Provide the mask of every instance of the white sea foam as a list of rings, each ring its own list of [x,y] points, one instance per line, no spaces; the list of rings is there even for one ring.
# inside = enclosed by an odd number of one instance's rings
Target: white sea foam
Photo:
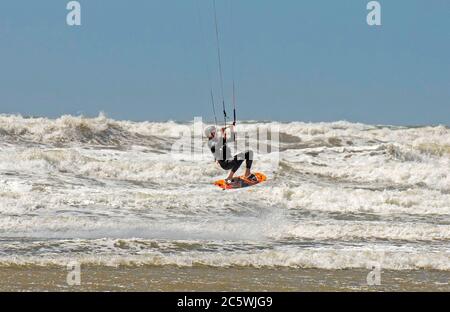
[[[102,115],[96,118],[65,116],[55,119],[0,115],[0,265],[19,264],[62,264],[74,257],[85,263],[117,264],[243,266],[277,266],[337,269],[368,266],[384,254],[383,267],[391,269],[410,269],[425,268],[449,270],[450,214],[450,130],[444,126],[412,128],[364,125],[345,122],[323,123],[270,123],[280,128],[280,165],[275,171],[272,166],[272,155],[259,155],[254,169],[267,173],[269,180],[258,186],[233,192],[223,192],[213,186],[212,181],[226,174],[212,162],[212,155],[201,155],[190,161],[171,155],[171,146],[190,124],[171,122],[137,122],[112,120]],[[256,131],[256,123],[248,122],[239,124],[238,131]]]
[[[128,250],[116,251],[112,248],[104,246],[110,252],[102,252],[95,254],[88,252],[65,255],[54,253],[41,257],[24,255],[18,256],[0,256],[0,265],[60,265],[64,266],[68,263],[75,260],[82,264],[115,266],[122,265],[150,265],[155,266],[174,265],[182,267],[201,266],[224,267],[281,267],[304,268],[337,269],[360,268],[371,269],[374,264],[380,265],[383,270],[410,270],[417,269],[450,270],[450,252],[440,252],[412,251],[392,248],[386,249],[344,248],[305,248],[301,249],[289,248],[276,248],[268,250],[238,251],[225,251],[216,250],[212,252],[191,251],[165,252],[154,250],[141,250],[138,254],[130,255]],[[77,248],[86,248],[86,245],[81,242],[77,242]]]

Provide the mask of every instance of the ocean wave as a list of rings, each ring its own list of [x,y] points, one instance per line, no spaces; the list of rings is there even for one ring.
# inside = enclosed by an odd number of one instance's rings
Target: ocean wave
[[[68,144],[76,142],[80,143],[104,145],[118,145],[132,142],[136,143],[142,141],[147,143],[158,138],[178,138],[192,123],[162,122],[144,122],[122,121],[107,118],[103,113],[94,118],[66,115],[56,119],[42,118],[26,118],[19,115],[0,115],[0,136],[15,141],[21,141],[39,143]],[[444,126],[407,128],[403,127],[381,126],[375,126],[346,122],[314,123],[292,122],[288,123],[270,122],[260,124],[258,122],[239,122],[238,131],[253,133],[258,126],[279,128],[280,134],[280,142],[288,144],[299,144],[303,142],[310,142],[310,147],[323,146],[340,146],[357,144],[359,139],[367,143],[394,142],[415,145],[422,151],[440,155],[447,154],[450,143],[450,129]]]
[[[150,252],[144,255],[131,256],[111,254],[81,255],[74,254],[70,256],[53,255],[45,258],[24,256],[16,257],[0,256],[0,266],[23,266],[28,265],[51,266],[65,266],[75,261],[82,265],[127,266],[168,266],[191,267],[201,266],[227,268],[225,267],[233,267],[275,268],[280,267],[326,269],[330,270],[360,268],[371,270],[375,264],[385,270],[414,270],[421,269],[450,271],[450,254],[446,252],[419,252],[414,253],[406,251],[383,251],[360,248],[356,249],[332,249],[281,249],[247,252],[225,252],[218,254],[203,252],[189,252],[169,254],[165,254],[158,252]]]
[[[76,143],[96,145],[107,145],[116,146],[137,144],[155,146],[153,147],[169,149],[170,145],[165,144],[168,138],[178,137],[177,128],[180,130],[183,127],[173,122],[161,123],[156,123],[144,122],[140,123],[128,121],[117,121],[108,118],[101,114],[97,118],[78,117],[65,115],[57,119],[39,118],[26,118],[16,115],[0,115],[0,135],[12,142],[19,142],[42,144],[67,145],[67,144]]]
[[[450,130],[444,126],[416,127],[376,126],[343,122],[324,123],[280,122],[265,122],[264,126],[274,126],[280,129],[280,153],[255,153],[254,170],[264,172],[268,177],[267,182],[251,188],[224,193],[213,185],[214,181],[225,176],[226,172],[216,166],[209,151],[194,150],[194,157],[188,158],[170,148],[193,123],[116,121],[101,115],[95,118],[65,116],[55,119],[0,115],[0,232],[3,240],[0,246],[0,266],[30,264],[61,265],[73,258],[85,264],[118,265],[143,265],[288,267],[337,269],[366,267],[384,253],[383,267],[396,270],[429,268],[439,270],[449,270],[450,164]],[[240,122],[237,131],[256,133],[259,122]],[[279,163],[273,163],[279,155]]]

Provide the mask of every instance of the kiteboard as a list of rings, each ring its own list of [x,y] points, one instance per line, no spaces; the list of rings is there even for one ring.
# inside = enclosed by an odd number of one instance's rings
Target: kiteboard
[[[226,183],[225,180],[220,180],[215,182],[214,185],[215,185],[225,190],[237,189],[249,187],[258,184],[267,180],[267,178],[264,174],[260,173],[254,173],[256,180],[250,180],[243,176],[233,178],[231,182],[232,183]]]

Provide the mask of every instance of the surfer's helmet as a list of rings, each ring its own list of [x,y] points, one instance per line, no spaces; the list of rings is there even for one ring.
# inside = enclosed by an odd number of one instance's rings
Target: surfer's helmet
[[[216,127],[214,126],[209,126],[205,128],[204,133],[207,138],[210,138],[216,134]]]

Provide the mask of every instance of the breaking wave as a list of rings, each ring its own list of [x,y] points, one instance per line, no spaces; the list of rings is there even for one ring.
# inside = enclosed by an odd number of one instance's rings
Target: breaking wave
[[[266,183],[246,190],[223,192],[216,189],[211,183],[226,174],[215,165],[209,154],[186,160],[173,155],[172,146],[192,123],[164,122],[138,122],[113,120],[101,114],[95,118],[64,116],[57,119],[23,117],[16,115],[0,115],[0,265],[62,265],[74,259],[84,263],[111,265],[143,265],[288,267],[338,269],[349,268],[365,268],[378,261],[388,270],[423,269],[450,270],[450,129],[444,126],[402,127],[357,124],[348,122],[316,123],[293,122],[289,123],[265,122],[264,126],[279,127],[279,165],[274,169],[272,154],[258,155],[254,170],[265,172],[269,178]],[[253,133],[261,123],[244,121],[238,125],[238,132]]]

